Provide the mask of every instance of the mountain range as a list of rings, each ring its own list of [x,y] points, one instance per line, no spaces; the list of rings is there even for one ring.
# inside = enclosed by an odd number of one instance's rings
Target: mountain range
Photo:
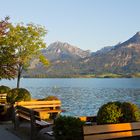
[[[96,75],[108,73],[123,75],[129,75],[135,73],[139,73],[140,71],[140,32],[137,32],[134,36],[127,40],[122,43],[118,43],[117,45],[104,47],[96,52],[92,52],[89,50],[83,50],[75,46],[71,45],[67,43],[63,43],[58,41],[51,44],[45,49],[41,50],[42,54],[51,62],[51,66],[45,67],[41,65],[38,59],[33,59],[27,72],[23,73],[25,77],[71,77],[89,75]]]

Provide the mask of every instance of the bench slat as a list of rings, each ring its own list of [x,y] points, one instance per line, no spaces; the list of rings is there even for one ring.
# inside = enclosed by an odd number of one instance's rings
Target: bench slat
[[[140,130],[137,130],[133,131],[121,132],[117,132],[108,134],[104,134],[92,135],[84,136],[84,140],[106,140],[116,138],[133,137],[131,136],[140,136]]]
[[[26,101],[16,102],[15,105],[22,105],[20,106],[28,105],[26,106],[30,105],[28,106],[33,105],[43,105],[56,104],[61,104],[61,101],[57,101],[56,100],[52,101]]]
[[[36,124],[40,125],[41,126],[48,126],[53,124],[42,120],[40,121],[36,120]]]
[[[30,112],[27,112],[22,110],[18,110],[17,112],[18,116],[22,117],[23,116],[27,116],[27,118],[30,118],[30,114],[31,116]],[[40,116],[39,113],[38,113],[34,111],[34,116],[36,120],[40,120]],[[25,119],[26,119],[26,118],[25,117]]]
[[[43,104],[39,105],[41,104],[38,104],[34,105],[29,105],[31,106],[27,105],[24,105],[24,107],[34,109],[34,108],[38,108],[51,107],[60,107],[62,105],[58,104]]]
[[[102,125],[85,126],[84,126],[83,130],[84,128],[83,132],[84,130],[84,135],[89,134],[103,133],[108,132],[113,132],[122,131],[136,129],[140,129],[140,122],[134,122],[132,123],[124,123],[116,124]]]
[[[60,112],[63,111],[59,109],[57,110],[45,110],[41,111],[43,110],[33,109],[37,112],[42,112],[46,113],[44,112],[49,113],[54,113],[57,112],[55,113]]]
[[[1,97],[5,96],[6,98],[7,94],[8,93],[2,93],[4,94],[0,94],[0,98]]]
[[[0,99],[6,99],[6,96],[0,96]]]
[[[30,121],[30,117],[26,115],[22,114],[19,113],[18,115],[22,118],[26,119],[26,120]]]
[[[5,103],[6,101],[6,99],[7,93],[3,93],[5,94],[0,94],[0,103]]]

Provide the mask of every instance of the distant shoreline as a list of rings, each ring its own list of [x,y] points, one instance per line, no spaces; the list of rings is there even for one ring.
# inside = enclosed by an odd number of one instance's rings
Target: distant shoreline
[[[62,75],[61,76],[59,75],[47,76],[45,75],[46,76],[42,75],[37,76],[39,75],[31,76],[23,76],[23,78],[140,78],[140,73],[130,74],[122,75],[124,74],[117,74],[107,73],[109,74],[105,74],[91,75],[87,74],[89,75]]]

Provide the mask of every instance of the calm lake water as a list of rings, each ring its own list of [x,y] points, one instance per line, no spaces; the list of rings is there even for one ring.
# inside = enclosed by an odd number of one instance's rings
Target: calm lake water
[[[41,98],[45,97],[49,95],[54,95],[58,97],[62,102],[62,109],[66,110],[66,112],[62,114],[66,115],[79,116],[83,116],[96,115],[97,112],[100,106],[110,101],[128,101],[132,102],[136,104],[140,107],[140,80],[139,78],[135,79],[128,79],[124,78],[120,79],[95,79],[97,78],[91,79],[80,79],[82,78],[74,79],[56,79],[58,78],[52,79],[34,79],[29,78],[27,79],[21,79],[21,87],[27,88],[31,93],[33,98]],[[0,85],[5,85],[9,86],[13,89],[16,85],[16,80],[0,80]]]

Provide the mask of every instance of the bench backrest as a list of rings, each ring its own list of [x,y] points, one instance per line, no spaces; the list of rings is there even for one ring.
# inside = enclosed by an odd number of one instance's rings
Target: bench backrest
[[[16,101],[15,106],[23,106],[27,108],[33,108],[31,109],[36,108],[45,108],[49,107],[47,108],[53,107],[54,108],[61,107],[61,101],[59,100],[55,100],[51,101],[25,101],[17,102]]]
[[[135,136],[140,136],[140,122],[135,122],[133,123],[125,123],[117,124],[101,125],[85,126],[83,128],[84,140],[104,140],[108,139],[119,138]]]
[[[19,116],[27,120],[31,120],[31,116],[34,116],[35,121],[36,120],[40,120],[40,118],[39,114],[34,111],[34,110],[21,106],[16,106],[16,112],[18,115]]]

